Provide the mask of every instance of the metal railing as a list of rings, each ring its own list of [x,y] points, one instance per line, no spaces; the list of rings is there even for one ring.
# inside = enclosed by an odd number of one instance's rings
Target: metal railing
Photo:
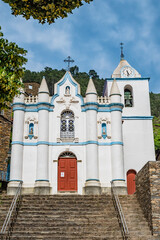
[[[10,239],[10,235],[13,227],[13,225],[17,216],[21,200],[21,196],[22,182],[20,182],[17,189],[16,193],[13,199],[8,212],[2,227],[0,234],[0,239],[3,240]]]
[[[125,218],[123,212],[119,199],[118,195],[115,190],[114,188],[116,187],[113,186],[113,182],[111,182],[111,191],[113,203],[117,214],[118,220],[121,230],[123,239],[125,240],[129,239],[129,232]]]

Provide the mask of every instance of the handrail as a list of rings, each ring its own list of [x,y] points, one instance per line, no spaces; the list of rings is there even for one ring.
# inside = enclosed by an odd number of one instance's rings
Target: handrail
[[[123,239],[125,240],[129,239],[129,232],[126,221],[124,215],[119,199],[118,195],[115,190],[114,188],[116,187],[113,186],[113,182],[111,182],[111,190],[112,198],[115,209],[117,213],[119,224],[120,225]]]
[[[9,209],[6,217],[1,230],[0,234],[0,238],[1,240],[5,239],[9,239],[7,238],[9,237],[13,226],[14,220],[15,220],[17,216],[20,203],[21,199],[21,193],[22,185],[22,181],[21,181],[18,186],[16,193],[13,199]],[[7,232],[6,234],[6,230],[7,228]]]

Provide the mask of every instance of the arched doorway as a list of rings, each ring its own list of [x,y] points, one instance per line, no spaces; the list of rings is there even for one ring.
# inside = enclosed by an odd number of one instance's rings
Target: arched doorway
[[[128,194],[134,194],[136,190],[136,186],[135,181],[136,171],[132,169],[130,170],[128,170],[127,175],[127,186]]]
[[[73,153],[69,152],[64,152],[59,156],[58,163],[58,191],[77,191],[77,161],[76,157]]]

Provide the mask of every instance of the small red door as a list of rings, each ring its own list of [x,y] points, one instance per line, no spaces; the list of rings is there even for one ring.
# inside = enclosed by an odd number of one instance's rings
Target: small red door
[[[58,162],[58,191],[77,191],[77,160],[74,158],[60,158]]]
[[[136,171],[134,170],[129,170],[127,173],[127,186],[128,194],[134,194],[136,190],[136,186],[135,181]]]

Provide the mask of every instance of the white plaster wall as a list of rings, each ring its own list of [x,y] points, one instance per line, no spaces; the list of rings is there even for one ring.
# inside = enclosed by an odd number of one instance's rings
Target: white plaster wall
[[[35,146],[24,146],[23,155],[23,176],[22,180],[23,180],[25,186],[32,186],[33,188],[36,178],[36,171],[37,155],[37,147]]]
[[[23,141],[24,124],[24,111],[20,111],[16,110],[17,111],[14,111],[13,129],[12,140],[13,141]]]
[[[125,172],[126,173],[129,169],[133,169],[137,171],[137,172],[149,161],[154,161],[155,159],[154,146],[153,136],[152,125],[152,121],[150,120],[124,120],[123,127],[123,132],[124,152]]]
[[[101,183],[101,187],[110,187],[110,182],[112,179],[111,161],[111,146],[100,146],[98,147],[98,151],[99,155],[98,153],[99,170],[99,178]]]
[[[150,106],[149,93],[149,89],[148,80],[117,80],[117,82],[121,95],[122,95],[121,100],[124,105],[124,88],[127,84],[128,85],[132,86],[133,92],[133,107],[124,107],[123,112],[123,116],[146,116],[150,115]],[[112,86],[112,81],[108,81],[108,92],[110,95],[111,84]]]

